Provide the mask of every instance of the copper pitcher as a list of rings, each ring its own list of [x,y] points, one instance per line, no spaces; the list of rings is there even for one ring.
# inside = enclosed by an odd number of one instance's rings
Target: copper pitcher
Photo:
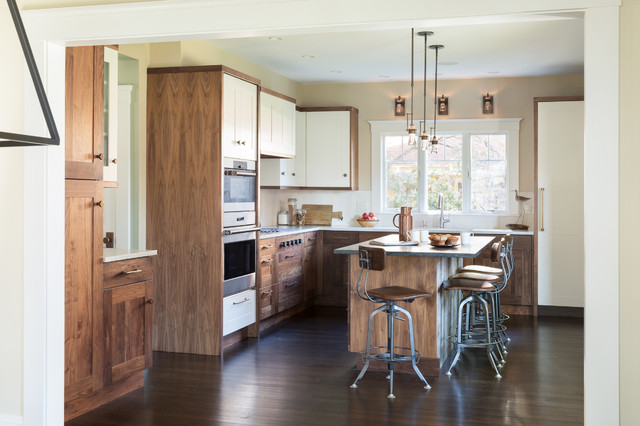
[[[412,207],[406,206],[401,206],[399,214],[394,215],[393,220],[393,225],[399,229],[399,241],[411,241],[412,222],[412,218],[411,211]],[[399,217],[399,224],[396,224],[396,218]]]

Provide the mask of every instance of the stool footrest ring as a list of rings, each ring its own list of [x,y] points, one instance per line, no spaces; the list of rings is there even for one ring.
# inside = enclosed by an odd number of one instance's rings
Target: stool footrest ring
[[[388,350],[387,346],[378,346],[376,347],[371,347],[368,356],[365,350],[361,351],[360,353],[363,363],[369,360],[376,360],[388,363],[403,362],[410,362],[415,360],[416,364],[420,361],[421,352],[416,350],[412,355],[411,352],[411,348],[406,347],[394,346],[393,350],[394,356],[391,360],[391,354]],[[371,353],[372,351],[382,349],[386,351],[382,353]]]

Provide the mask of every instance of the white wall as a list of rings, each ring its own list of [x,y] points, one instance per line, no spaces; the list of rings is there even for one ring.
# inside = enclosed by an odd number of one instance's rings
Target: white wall
[[[24,148],[0,148],[0,334],[1,338],[0,361],[0,424],[17,424],[22,421],[23,357],[23,275],[24,223],[23,219]],[[2,46],[3,64],[0,68],[0,96],[4,99],[0,103],[0,131],[22,131],[24,122],[23,111],[24,106],[23,83],[24,70],[21,65],[24,61],[21,50],[16,42],[16,33],[8,10],[3,3],[0,8],[0,46]]]

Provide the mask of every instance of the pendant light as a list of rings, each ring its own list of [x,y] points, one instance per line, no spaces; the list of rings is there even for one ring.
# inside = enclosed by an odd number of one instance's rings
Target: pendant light
[[[421,130],[420,140],[421,140],[420,148],[425,151],[429,142],[429,137],[426,130],[426,107],[427,91],[426,87],[427,83],[427,43],[428,37],[434,34],[432,31],[421,31],[417,35],[424,37],[424,55],[423,94],[423,119],[420,126]]]
[[[414,86],[414,28],[411,29],[411,98],[410,111],[407,115],[407,129],[409,136],[408,146],[415,146],[417,143],[417,132],[413,121],[414,115],[413,117],[414,112],[413,108],[414,102],[414,96],[413,92]],[[409,125],[409,116],[411,121]]]
[[[436,51],[435,68],[434,91],[434,109],[433,126],[433,130],[432,137],[430,143],[432,153],[437,153],[438,145],[438,141],[436,133],[436,124],[437,114],[438,100],[437,91],[438,69],[438,53],[440,49],[445,47],[442,45],[432,45],[428,47]]]

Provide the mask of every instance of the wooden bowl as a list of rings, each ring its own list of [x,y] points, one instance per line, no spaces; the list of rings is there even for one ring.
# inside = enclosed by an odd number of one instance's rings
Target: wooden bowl
[[[367,220],[357,219],[357,222],[363,227],[373,227],[380,221],[378,220]]]

